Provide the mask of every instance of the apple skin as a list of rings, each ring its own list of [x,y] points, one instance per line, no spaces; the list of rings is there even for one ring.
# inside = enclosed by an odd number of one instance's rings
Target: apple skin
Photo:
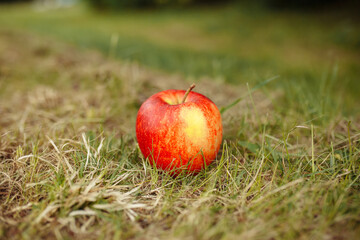
[[[136,127],[136,134],[138,143],[143,156],[149,160],[152,165],[155,164],[157,168],[177,173],[183,171],[192,173],[197,172],[204,168],[204,164],[209,165],[216,157],[222,141],[222,124],[221,115],[215,104],[208,98],[201,94],[191,91],[188,95],[184,103],[180,103],[185,94],[185,90],[166,90],[153,95],[142,104],[137,114]]]

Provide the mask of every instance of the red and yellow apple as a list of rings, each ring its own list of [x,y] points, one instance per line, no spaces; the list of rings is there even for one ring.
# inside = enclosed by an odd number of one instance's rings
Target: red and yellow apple
[[[149,160],[152,165],[155,164],[157,168],[165,170],[178,172],[184,170],[188,172],[199,172],[205,165],[209,165],[216,157],[222,141],[222,124],[220,112],[214,103],[208,98],[201,94],[191,91],[195,85],[192,85],[186,93],[184,90],[168,90],[157,93],[146,100],[141,106],[137,114],[136,127],[136,134],[138,143],[143,156]]]

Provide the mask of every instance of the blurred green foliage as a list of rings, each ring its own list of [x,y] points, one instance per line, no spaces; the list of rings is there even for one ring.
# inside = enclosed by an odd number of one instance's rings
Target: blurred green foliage
[[[323,8],[330,7],[328,6],[335,7],[341,5],[352,5],[356,2],[355,1],[349,0],[262,0],[263,4],[264,2],[267,7],[278,9],[290,9],[307,10]]]
[[[150,5],[152,1],[150,0],[124,0],[120,1],[114,0],[84,0],[87,2],[92,6],[96,8],[104,9],[105,8],[115,9],[127,7],[138,7],[142,6],[143,7],[148,6]]]
[[[292,1],[284,0],[260,0],[256,1],[246,0],[83,0],[88,3],[93,7],[97,9],[110,9],[114,10],[128,8],[170,7],[178,7],[199,5],[216,4],[225,4],[231,2],[243,3],[255,5],[261,5],[273,8],[281,9],[285,8],[292,9],[310,9],[319,8],[342,4],[352,4],[352,0],[290,0]]]
[[[0,0],[0,4],[3,3],[11,3],[26,2],[30,2],[33,0]]]
[[[210,3],[223,3],[230,2],[227,0],[222,1],[214,0],[120,0],[122,1],[116,0],[84,0],[87,2],[92,6],[96,8],[103,9],[111,9],[134,8],[145,8],[150,7],[173,6],[184,6],[197,4]]]
[[[342,5],[346,4],[359,6],[359,3],[355,4],[357,1],[347,0],[279,0],[260,0],[256,1],[246,0],[81,0],[88,3],[88,4],[96,9],[108,9],[115,10],[127,8],[143,8],[166,7],[178,7],[200,5],[212,4],[216,4],[220,5],[232,2],[260,5],[266,6],[272,8],[276,8],[280,9],[284,8],[299,9],[309,9],[325,7],[333,5]],[[5,3],[30,2],[36,0],[0,0],[0,4]],[[56,2],[62,0],[46,0],[49,2]]]

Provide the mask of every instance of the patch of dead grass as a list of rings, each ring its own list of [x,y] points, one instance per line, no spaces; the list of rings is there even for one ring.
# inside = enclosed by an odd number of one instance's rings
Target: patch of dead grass
[[[35,236],[46,239],[58,238],[91,239],[116,237],[126,239],[158,238],[177,239],[186,237],[200,239],[237,238],[255,239],[260,236],[266,238],[287,237],[287,231],[296,232],[304,230],[304,237],[312,236],[313,224],[318,221],[312,209],[311,198],[327,207],[331,206],[325,199],[322,189],[330,184],[323,180],[335,176],[329,191],[336,197],[340,194],[352,200],[348,209],[358,208],[355,197],[335,184],[341,181],[352,181],[355,174],[351,168],[338,172],[328,167],[330,156],[339,156],[339,166],[347,166],[348,157],[352,162],[358,157],[359,139],[359,125],[355,120],[349,130],[353,148],[353,155],[348,154],[346,138],[348,129],[345,120],[333,121],[333,125],[316,129],[315,138],[311,138],[308,128],[296,128],[281,122],[295,119],[283,119],[276,113],[274,103],[282,96],[281,92],[275,92],[269,96],[257,91],[224,115],[225,143],[218,160],[208,172],[195,176],[174,178],[153,169],[141,157],[135,142],[134,126],[137,111],[141,103],[149,96],[159,91],[172,88],[186,89],[192,80],[147,69],[135,63],[115,61],[104,57],[98,53],[89,51],[83,52],[63,44],[29,35],[3,31],[0,40],[0,82],[4,86],[0,96],[0,237],[31,238]],[[248,92],[246,87],[229,85],[209,79],[201,79],[197,81],[197,91],[208,96],[219,106],[224,106]],[[333,171],[331,175],[320,175],[318,180],[307,186],[303,178],[312,181],[312,177],[308,162],[311,157],[311,140],[315,141],[316,165],[318,170]],[[323,218],[324,232],[329,232],[328,221],[335,225],[339,222],[331,214],[353,223],[357,221],[356,214],[333,211]],[[237,140],[245,140],[251,143],[258,143],[260,151],[256,152],[238,145]],[[338,155],[329,152],[329,142],[334,141],[333,146]],[[287,226],[284,217],[291,214],[292,225]],[[282,159],[276,160],[270,156],[275,151]],[[285,210],[287,205],[294,205],[295,212]],[[263,132],[264,126],[268,126],[268,136]],[[288,128],[288,136],[283,134],[283,128]],[[301,149],[305,150],[300,157],[296,155]],[[342,204],[341,198],[333,198]]]

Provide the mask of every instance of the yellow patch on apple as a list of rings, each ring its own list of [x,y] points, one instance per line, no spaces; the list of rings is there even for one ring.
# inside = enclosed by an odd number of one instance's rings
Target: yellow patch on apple
[[[180,116],[184,121],[185,123],[185,127],[184,131],[186,135],[187,138],[191,140],[193,144],[197,145],[198,147],[202,147],[206,146],[207,143],[208,131],[206,127],[207,125],[206,120],[201,110],[195,107],[191,107],[193,108],[185,108],[181,109]]]

